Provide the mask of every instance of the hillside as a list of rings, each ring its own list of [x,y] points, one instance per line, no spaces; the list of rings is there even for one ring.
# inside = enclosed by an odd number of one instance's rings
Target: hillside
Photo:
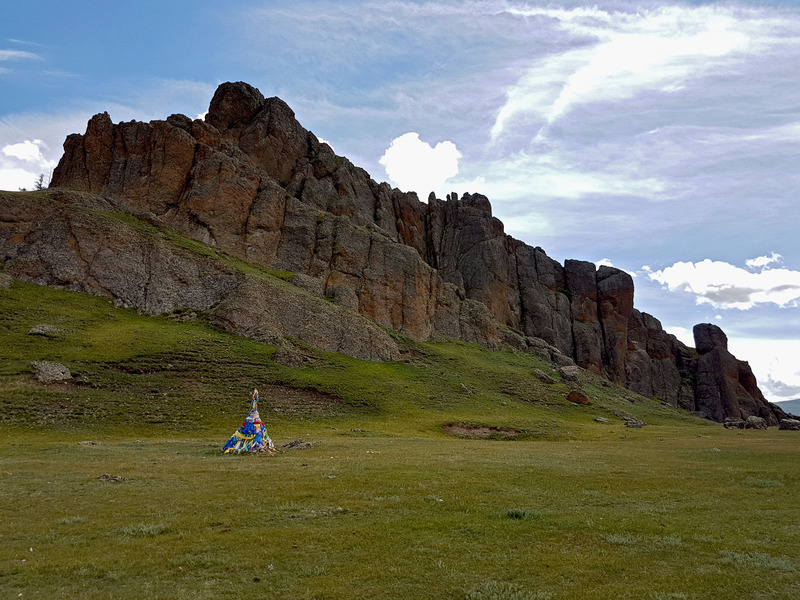
[[[766,576],[771,599],[797,597],[798,540],[790,524],[799,507],[796,432],[728,430],[666,402],[637,394],[587,370],[507,345],[496,348],[462,341],[429,342],[377,327],[366,318],[292,284],[293,274],[252,264],[111,207],[99,195],[54,191],[0,195],[6,207],[5,247],[25,248],[5,265],[48,265],[40,274],[46,286],[0,274],[0,532],[0,586],[11,594],[93,599],[159,597],[206,599],[268,591],[274,598],[424,598],[536,600],[630,598],[733,598],[763,596]],[[391,361],[324,350],[282,330],[282,320],[254,319],[248,309],[260,296],[290,307],[300,336],[357,343],[339,331],[374,331],[374,343],[351,348],[391,348]],[[260,411],[280,452],[273,456],[224,456],[219,449],[247,412],[252,387],[261,389]],[[56,362],[69,369],[69,378],[55,382],[38,381],[36,362]],[[588,405],[568,401],[579,389]],[[242,559],[242,540],[254,541]],[[66,290],[80,282],[89,293]],[[28,222],[38,225],[14,237]]]
[[[391,435],[443,435],[445,425],[457,423],[468,426],[489,428],[498,437],[547,440],[593,438],[599,433],[594,418],[607,418],[610,433],[634,418],[649,424],[703,423],[698,418],[633,393],[585,371],[563,373],[535,355],[511,350],[495,350],[461,342],[430,344],[394,335],[403,358],[392,362],[365,361],[299,344],[268,345],[223,331],[211,312],[179,310],[151,318],[94,296],[17,282],[0,292],[0,356],[3,366],[0,394],[3,404],[0,422],[13,427],[43,427],[61,431],[90,432],[100,425],[107,431],[220,431],[245,407],[248,390],[258,386],[262,393],[262,408],[280,428],[299,419],[369,423],[392,423]],[[32,366],[33,361],[56,361],[68,367],[72,378],[60,383],[37,383]],[[581,389],[592,404],[583,406],[568,402],[567,395],[574,389]],[[547,373],[555,382],[542,383],[533,372]]]
[[[780,408],[786,413],[790,413],[796,415],[800,415],[800,399],[794,399],[796,400],[783,401],[775,404]]]
[[[292,337],[321,349],[373,360],[395,360],[401,353],[389,330],[423,341],[461,340],[533,353],[556,365],[576,365],[640,394],[718,420],[756,416],[775,426],[784,414],[765,400],[748,365],[729,354],[725,334],[713,324],[695,326],[696,351],[665,332],[656,318],[633,308],[633,281],[626,272],[578,260],[558,264],[542,251],[506,235],[487,198],[476,193],[442,200],[431,196],[426,203],[377,182],[302,127],[286,104],[243,83],[225,83],[217,89],[204,122],[175,114],[162,121],[113,124],[108,114],[93,116],[84,135],[69,135],[48,196],[0,199],[0,215],[5,225],[0,243],[5,270],[16,278],[100,294],[152,315],[183,308],[209,310],[227,329],[273,344]],[[160,239],[178,234],[195,240],[175,252]],[[221,263],[209,261],[209,256],[221,252],[228,258]],[[264,279],[265,270],[284,275]]]
[[[0,532],[0,587],[13,597],[45,596],[97,600],[152,597],[207,599],[267,592],[273,598],[450,598],[454,600],[604,600],[608,598],[797,598],[798,539],[791,524],[800,506],[796,434],[784,431],[733,431],[629,391],[587,371],[560,371],[535,354],[462,342],[431,343],[391,334],[402,355],[396,361],[369,361],[296,343],[289,349],[223,331],[208,311],[179,310],[151,317],[101,297],[1,278],[0,341]],[[280,452],[273,456],[224,456],[219,449],[247,412],[251,387],[261,389],[260,411]],[[51,383],[37,382],[32,361],[58,361],[71,371],[71,379]],[[564,396],[579,386],[592,404],[572,404]],[[556,380],[544,384],[535,369]]]

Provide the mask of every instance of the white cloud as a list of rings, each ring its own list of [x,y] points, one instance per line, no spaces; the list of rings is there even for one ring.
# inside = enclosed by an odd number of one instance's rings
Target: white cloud
[[[320,137],[317,137],[317,138],[320,143],[328,145],[331,149],[335,151],[333,148],[333,145],[327,140]]]
[[[782,257],[781,255],[773,252],[768,256],[763,256],[752,259],[749,259],[745,261],[746,266],[752,268],[762,268],[774,263],[781,261]]]
[[[535,213],[523,213],[525,214],[506,215],[501,219],[504,226],[504,231],[508,234],[518,238],[531,238],[540,239],[549,233],[554,229],[553,221],[549,216]],[[478,186],[464,187],[465,191],[473,190],[483,194],[482,188]],[[454,190],[461,193],[461,186],[454,186]]]
[[[687,81],[713,71],[725,61],[738,54],[744,56],[752,38],[746,28],[727,9],[710,7],[700,8],[669,7],[642,13],[608,13],[596,10],[552,11],[537,9],[535,13],[557,18],[562,28],[575,37],[583,36],[583,45],[535,61],[508,91],[506,101],[499,111],[492,130],[492,139],[496,140],[509,129],[515,118],[533,116],[543,126],[550,125],[581,104],[623,100],[645,91],[671,93],[682,89]]]
[[[462,155],[453,142],[447,141],[437,143],[434,147],[420,139],[417,132],[409,132],[393,140],[390,146],[379,160],[391,182],[404,191],[415,191],[422,200],[426,199],[431,190],[441,196],[445,181],[458,174],[458,162]]]
[[[755,273],[725,262],[706,259],[700,262],[678,262],[667,268],[656,271],[645,269],[649,278],[659,283],[671,292],[684,292],[694,295],[698,304],[707,303],[717,308],[748,310],[759,304],[775,304],[781,307],[797,306],[800,300],[800,272],[782,268],[768,268]],[[758,262],[764,262],[759,259],[752,259]]]
[[[16,167],[8,167],[0,165],[0,190],[16,191],[20,189],[32,190],[39,175],[29,170]]]
[[[759,386],[767,399],[773,402],[800,398],[800,364],[797,359],[800,355],[800,340],[735,338],[730,338],[728,345],[729,349],[738,359],[747,361],[757,378]]]
[[[41,44],[34,42],[13,38],[9,38],[7,41],[14,44],[18,44],[30,46],[41,46]]]
[[[664,327],[664,331],[675,336],[681,342],[690,347],[694,347],[694,338],[693,331],[684,327],[676,326],[671,327]]]
[[[612,267],[623,271],[629,274],[632,278],[636,278],[637,274],[634,272],[628,271],[619,267],[615,266],[610,258],[603,258],[593,264],[598,268],[602,266]]]
[[[43,144],[42,140],[26,140],[19,143],[6,145],[2,149],[3,154],[8,157],[13,157],[19,160],[29,162],[40,161],[43,157],[39,145]]]
[[[550,144],[530,152],[522,151],[482,165],[484,173],[479,191],[494,200],[522,200],[528,202],[533,198],[551,203],[554,199],[576,200],[592,196],[609,195],[619,197],[640,197],[656,201],[662,198],[668,184],[657,177],[648,177],[619,165],[607,170],[594,169],[589,165],[572,162],[581,158],[567,155]]]
[[[43,152],[49,150],[48,145],[40,139],[35,139],[4,145],[0,151],[0,189],[9,190],[16,190],[22,188],[31,189],[40,174],[44,174],[45,182],[49,181],[50,175],[57,164],[57,160],[47,158]]]
[[[41,60],[40,56],[34,53],[18,50],[0,50],[0,61],[23,60]]]

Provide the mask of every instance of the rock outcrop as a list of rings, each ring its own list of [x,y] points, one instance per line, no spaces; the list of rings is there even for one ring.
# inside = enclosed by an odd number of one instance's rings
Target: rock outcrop
[[[306,293],[331,299],[342,313],[362,316],[379,325],[424,340],[456,338],[492,346],[504,343],[545,356],[559,365],[576,364],[642,394],[656,396],[673,406],[702,411],[713,420],[770,413],[776,425],[778,415],[763,399],[749,370],[740,368],[740,363],[720,350],[690,349],[662,329],[657,319],[633,308],[633,280],[621,270],[572,259],[560,265],[541,250],[506,235],[487,198],[479,194],[451,195],[421,203],[416,196],[373,181],[367,173],[333,151],[298,123],[291,109],[278,98],[264,98],[258,90],[244,83],[226,83],[217,88],[204,121],[173,114],[164,121],[113,123],[106,112],[92,117],[84,135],[70,134],[50,186],[86,192],[103,197],[111,209],[126,212],[244,260],[295,274],[295,281]],[[293,311],[280,307],[281,297],[261,294],[256,283],[233,274],[204,275],[168,261],[161,248],[94,247],[91,261],[108,267],[62,264],[54,258],[26,263],[5,244],[6,271],[17,277],[91,290],[94,286],[150,313],[181,305],[214,306],[218,318],[248,332],[248,323],[270,322],[270,331],[297,331],[283,321],[296,318]],[[112,263],[139,260],[134,272],[143,286],[139,292],[112,272]],[[353,333],[339,350],[380,359],[393,353],[374,349],[377,337],[368,343],[369,350],[356,347]],[[51,226],[63,229],[61,249],[80,224],[64,225],[64,215]],[[193,276],[198,285],[158,287],[160,282]],[[247,302],[232,306],[234,286]],[[303,319],[312,319],[313,309],[305,309]],[[100,231],[98,236],[114,236],[114,231]],[[81,247],[93,244],[80,235]],[[47,253],[44,242],[35,251]]]
[[[462,290],[445,282],[423,258],[425,241],[424,206],[416,197],[373,182],[365,172],[339,156],[298,124],[290,108],[278,98],[266,99],[248,84],[226,84],[217,89],[205,121],[174,115],[163,121],[112,124],[107,113],[91,118],[85,135],[70,135],[51,185],[103,195],[117,208],[169,228],[245,260],[309,276],[326,297],[383,325],[420,339],[457,338],[492,345],[500,341],[493,317],[485,305],[463,297]]]
[[[68,367],[60,363],[48,361],[33,361],[31,364],[36,380],[42,383],[59,383],[66,382],[73,379]]]
[[[109,212],[102,199],[78,194],[56,193],[54,198],[33,197],[17,193],[0,193],[0,255],[7,273],[18,279],[107,297],[121,306],[133,306],[145,314],[158,315],[186,307],[208,312],[213,320],[233,332],[267,342],[286,336],[297,338],[324,350],[341,352],[369,360],[392,360],[399,356],[398,348],[389,335],[365,317],[307,293],[281,280],[239,268],[234,262],[215,255],[193,251],[146,223],[126,221]]]
[[[711,324],[697,324],[693,330],[697,352],[696,377],[696,410],[704,413],[713,420],[721,422],[727,417],[746,420],[746,427],[755,427],[756,419],[762,419],[766,425],[775,426],[786,416],[780,408],[767,402],[757,386],[756,380],[748,363],[735,358],[727,349],[727,337],[718,326]]]

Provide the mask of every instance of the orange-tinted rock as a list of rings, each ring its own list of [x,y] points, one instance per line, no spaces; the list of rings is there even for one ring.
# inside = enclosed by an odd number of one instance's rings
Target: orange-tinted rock
[[[304,286],[332,299],[339,307],[419,339],[458,338],[493,346],[502,341],[562,363],[574,363],[645,395],[658,396],[674,406],[707,411],[712,419],[738,411],[762,411],[760,395],[751,372],[714,349],[704,358],[705,346],[719,347],[714,331],[697,343],[702,358],[664,331],[656,319],[633,308],[633,280],[621,270],[572,259],[561,265],[543,252],[505,234],[503,224],[493,216],[489,199],[479,194],[449,195],[445,201],[430,195],[427,205],[411,194],[374,182],[367,173],[336,153],[298,123],[290,107],[278,98],[266,98],[256,89],[242,82],[221,84],[214,95],[204,122],[173,114],[164,121],[113,124],[106,113],[91,118],[84,135],[69,135],[51,186],[98,193],[108,200],[109,208],[126,211],[184,234],[226,253],[265,266],[301,274]],[[733,379],[747,394],[740,400],[737,386],[728,385]]]
[[[135,307],[145,314],[156,315],[187,307],[208,312],[213,320],[233,332],[270,343],[282,336],[294,337],[327,351],[340,352],[368,360],[392,360],[400,356],[396,344],[383,330],[361,315],[296,289],[291,285],[241,271],[214,257],[184,249],[161,238],[154,230],[142,225],[134,226],[98,212],[72,209],[66,196],[57,199],[11,196],[0,193],[0,213],[5,221],[12,213],[15,219],[0,229],[0,259],[6,272],[15,277],[37,283],[106,297],[123,306]],[[74,197],[74,203],[102,203],[101,199]]]
[[[587,396],[581,392],[573,390],[568,393],[567,400],[573,403],[583,405],[590,405],[591,403]]]

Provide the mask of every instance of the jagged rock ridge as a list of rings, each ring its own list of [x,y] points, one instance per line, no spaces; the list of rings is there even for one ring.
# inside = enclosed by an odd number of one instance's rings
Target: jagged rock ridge
[[[420,339],[458,338],[491,346],[504,343],[540,353],[557,362],[573,362],[642,394],[659,397],[673,405],[701,411],[716,421],[728,416],[767,415],[775,425],[782,413],[767,402],[746,374],[750,369],[717,345],[709,351],[698,341],[699,354],[662,330],[659,320],[634,308],[632,278],[621,270],[572,259],[561,265],[543,252],[505,234],[502,223],[492,216],[489,200],[478,193],[420,202],[416,196],[373,181],[366,172],[340,157],[297,122],[291,109],[279,98],[264,98],[258,90],[244,83],[225,83],[217,89],[204,122],[173,114],[164,121],[112,123],[108,113],[93,116],[84,135],[69,135],[51,185],[101,195],[116,208],[181,233],[242,259],[295,273],[294,283],[311,293],[334,299],[340,307],[356,312],[381,325]],[[6,261],[13,267],[14,259],[6,250]],[[732,384],[734,362],[737,387]]]

